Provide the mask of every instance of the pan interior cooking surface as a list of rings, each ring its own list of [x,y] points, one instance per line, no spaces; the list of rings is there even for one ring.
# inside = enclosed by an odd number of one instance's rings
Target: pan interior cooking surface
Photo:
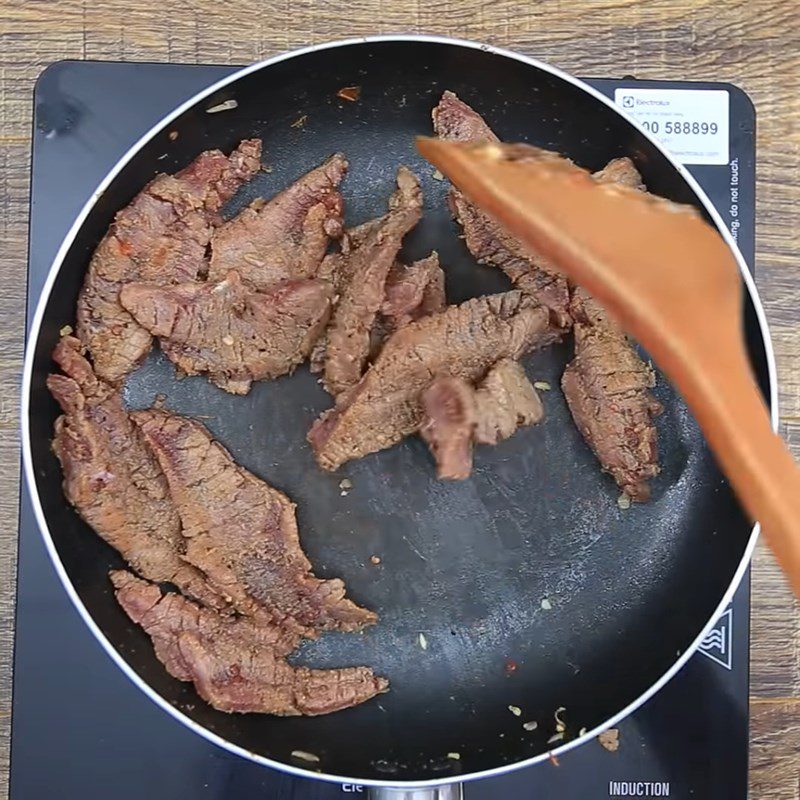
[[[504,140],[520,140],[560,151],[593,171],[615,156],[633,156],[651,192],[700,205],[687,184],[660,153],[607,107],[559,78],[503,56],[436,42],[376,42],[308,53],[250,74],[188,111],[141,149],[97,202],[68,252],[50,296],[36,347],[30,410],[32,450],[38,490],[53,540],[70,579],[94,620],[143,680],[192,720],[245,751],[303,768],[290,754],[298,749],[320,757],[319,770],[366,780],[427,780],[492,769],[538,755],[603,722],[630,704],[662,676],[696,637],[720,601],[745,551],[751,531],[683,402],[662,379],[654,392],[666,409],[658,421],[662,467],[649,503],[624,509],[617,506],[618,488],[600,469],[571,420],[558,384],[572,349],[569,341],[525,358],[527,375],[552,387],[542,393],[546,420],[493,447],[477,448],[473,476],[465,482],[437,482],[427,447],[415,437],[328,474],[317,467],[304,436],[314,419],[332,403],[305,365],[291,377],[256,384],[246,397],[232,397],[202,378],[175,379],[173,367],[157,349],[127,381],[124,398],[132,408],[147,408],[163,393],[167,409],[200,419],[242,464],[296,501],[302,544],[320,577],[341,576],[353,600],[378,612],[381,620],[360,637],[331,634],[304,645],[295,662],[323,668],[366,663],[391,680],[390,692],[362,706],[326,717],[288,719],[219,713],[200,701],[190,686],[171,679],[153,654],[149,641],[114,602],[106,572],[122,562],[69,508],[60,490],[61,474],[49,445],[57,410],[44,385],[60,328],[74,321],[74,307],[89,257],[113,217],[157,171],[174,171],[205,148],[231,149],[243,137],[263,138],[267,168],[230,203],[231,213],[256,196],[270,196],[336,150],[346,153],[351,169],[343,185],[348,225],[380,214],[401,162],[420,175],[425,199],[424,219],[406,239],[403,254],[410,261],[437,250],[445,270],[449,303],[509,288],[500,271],[474,264],[445,205],[448,186],[415,152],[414,135],[431,131],[430,111],[446,88],[476,107]],[[748,328],[751,357],[764,385],[767,358],[755,323]],[[358,102],[340,101],[337,89],[360,85]],[[236,109],[208,115],[205,108],[236,98]],[[555,712],[563,706],[564,740],[548,741],[558,732]],[[346,477],[353,485],[345,494],[339,484]]]

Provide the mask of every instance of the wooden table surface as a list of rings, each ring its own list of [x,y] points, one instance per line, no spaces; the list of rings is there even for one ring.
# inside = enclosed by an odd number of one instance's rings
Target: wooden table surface
[[[0,299],[0,743],[0,797],[6,796],[19,461],[18,400],[24,324],[31,97],[34,79],[49,63],[63,58],[243,64],[291,48],[332,39],[388,32],[426,32],[474,39],[519,50],[579,75],[651,78],[716,79],[734,82],[750,93],[758,112],[757,284],[767,312],[778,364],[782,431],[800,458],[800,180],[800,9],[794,0],[544,0],[516,3],[505,0],[352,0],[348,3],[307,0],[161,0],[153,4],[150,0],[0,0],[0,273],[7,277]],[[792,599],[769,554],[760,547],[754,562],[753,593],[751,797],[800,800],[800,607]]]

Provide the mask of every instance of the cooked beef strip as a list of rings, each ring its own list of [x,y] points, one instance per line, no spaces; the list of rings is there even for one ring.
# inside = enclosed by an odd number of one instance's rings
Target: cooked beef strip
[[[446,305],[444,272],[439,265],[438,254],[434,251],[428,257],[407,265],[396,260],[387,277],[383,302],[370,333],[369,362],[374,361],[389,336],[401,327],[423,316],[442,311]]]
[[[447,375],[473,381],[481,377],[492,364],[504,357],[517,358],[526,352],[554,341],[561,334],[550,326],[547,311],[534,300],[518,291],[473,299],[410,323],[389,338],[371,368],[354,388],[338,399],[336,408],[330,410],[314,423],[308,437],[320,466],[332,471],[345,462],[389,447],[418,429],[422,421],[421,391],[437,376]]]
[[[626,157],[612,159],[602,170],[594,173],[595,179],[605,183],[614,183],[636,189],[640,190],[644,190],[645,186],[642,180],[642,176],[630,158]]]
[[[419,433],[428,444],[437,464],[437,478],[459,480],[469,477],[472,467],[472,443],[497,444],[500,440],[510,437],[519,427],[535,424],[544,417],[541,401],[520,364],[512,359],[504,358],[491,367],[476,389],[464,379],[446,376],[438,377],[422,392],[423,420]]]
[[[604,468],[632,500],[647,501],[650,491],[647,481],[659,473],[657,439],[653,417],[661,412],[661,406],[649,391],[654,385],[654,374],[636,353],[624,333],[601,306],[586,292],[578,287],[572,295],[576,355],[562,376],[562,387],[575,423]]]
[[[474,439],[479,444],[496,444],[500,441],[509,437],[520,427],[534,425],[544,418],[544,410],[538,394],[528,379],[523,368],[517,361],[505,358],[499,361],[491,368],[475,392],[476,420]]]
[[[160,338],[161,348],[180,369],[191,375],[207,373],[215,384],[235,394],[247,394],[253,380],[271,379],[288,373],[306,358],[329,316],[332,287],[327,281],[313,280],[288,281],[268,292],[256,293],[244,286],[236,272],[232,270],[221,283],[189,283],[166,287],[155,284],[138,283],[126,284],[120,293],[120,302],[146,330]]]
[[[340,296],[333,310],[327,334],[324,380],[325,388],[335,397],[356,384],[361,377],[370,351],[370,332],[383,302],[386,279],[402,244],[402,239],[420,220],[422,208],[422,195],[418,180],[410,170],[401,166],[397,174],[397,189],[389,201],[389,212],[377,223],[370,223],[362,240],[352,242],[352,248],[346,256],[348,278],[340,290]]]
[[[454,93],[448,90],[444,92],[437,106],[433,109],[432,116],[436,135],[445,139],[468,142],[499,142],[500,140],[483,118],[473,109],[465,103]]]
[[[244,282],[257,290],[264,290],[286,280],[315,277],[331,238],[339,238],[342,233],[343,199],[337,188],[346,173],[348,165],[344,155],[336,153],[320,166],[304,175],[268,202],[256,201],[231,220],[218,228],[212,236],[209,281],[222,281],[230,270],[238,271]]]
[[[204,571],[211,586],[228,598],[240,613],[258,617],[267,616],[284,627],[312,637],[322,630],[355,630],[376,621],[376,614],[359,607],[345,597],[344,583],[338,579],[322,580],[312,575],[311,566],[300,546],[294,504],[285,495],[236,464],[226,450],[197,422],[154,409],[132,414],[167,478],[170,492],[180,515],[187,544],[185,560]]]
[[[468,478],[472,469],[472,445],[476,419],[476,413],[474,391],[471,385],[463,379],[449,376],[439,376],[421,394],[423,418],[419,431],[422,438],[427,443],[436,462],[438,479],[461,480]]]
[[[150,334],[135,322],[118,301],[119,289],[129,281],[148,281],[164,285],[194,280],[205,268],[206,250],[221,207],[260,167],[261,140],[244,140],[229,158],[217,150],[203,152],[187,167],[173,176],[160,174],[125,208],[118,213],[108,232],[93,254],[77,304],[77,335],[90,351],[96,375],[109,382],[119,381],[147,354],[152,340]]]
[[[434,251],[427,257],[407,266],[396,259],[387,276],[383,302],[372,328],[369,339],[369,359],[373,361],[387,337],[401,325],[425,315],[443,310],[446,304],[444,273],[438,262],[438,254]],[[381,225],[382,217],[346,231],[342,238],[341,251],[327,255],[324,259],[317,276],[334,284],[336,296],[340,295],[351,279],[354,260],[348,257],[365,239],[368,233]],[[327,347],[327,333],[317,340],[312,352],[310,361],[312,373],[324,370]]]
[[[49,374],[46,385],[65,413],[56,420],[53,448],[62,466],[64,494],[83,519],[141,575],[158,582],[170,581],[186,593],[211,606],[222,608],[226,605],[221,596],[211,590],[200,571],[183,560],[185,545],[179,516],[170,497],[163,473],[124,408],[119,394],[110,386],[96,377],[89,363],[81,354],[81,343],[72,336],[63,338],[55,348],[53,358],[65,374]]]
[[[352,279],[352,272],[358,261],[351,257],[357,249],[361,247],[370,235],[374,235],[386,219],[384,215],[344,231],[339,242],[339,251],[330,253],[324,257],[316,276],[330,282],[334,287],[337,295],[341,294]]]
[[[386,320],[388,329],[394,330],[420,317],[442,311],[446,305],[444,273],[439,262],[438,254],[434,251],[427,257],[407,265],[396,261],[386,278],[385,295],[381,308],[381,314]]]
[[[176,679],[193,682],[199,695],[216,709],[227,712],[272,714],[288,716],[325,714],[359,704],[387,690],[388,682],[365,667],[319,670],[289,666],[284,657],[297,645],[297,637],[276,626],[254,621],[246,617],[226,617],[197,605],[177,594],[163,594],[157,586],[138,579],[128,572],[118,571],[111,574],[118,601],[130,618],[142,627],[151,638],[158,658]]]
[[[504,231],[502,227],[467,200],[454,186],[449,193],[449,201],[453,215],[462,227],[467,247],[478,262],[499,267],[506,273],[516,287],[535,297],[552,312],[554,325],[566,328],[570,326],[568,282],[565,277],[547,260]],[[433,113],[434,128],[437,135],[443,138],[461,141],[500,141],[481,116],[451,92],[445,92]],[[616,158],[594,175],[598,180],[642,188],[641,177],[629,158]]]
[[[636,501],[646,501],[650,494],[648,480],[659,473],[656,427],[652,419],[663,410],[649,391],[655,384],[654,373],[641,361],[632,344],[599,303],[582,288],[573,288],[571,303],[575,325],[576,356],[562,376],[562,385],[573,419],[604,469],[610,473],[626,494]],[[643,191],[645,187],[640,174],[630,158],[617,158],[593,176],[598,180],[618,184]]]
[[[498,267],[506,273],[516,287],[536,298],[550,310],[554,326],[567,329],[570,325],[568,284],[566,278],[544,259],[521,244],[516,238],[505,232],[501,226],[468,201],[458,189],[451,187],[449,201],[452,213],[463,229],[466,245],[478,262]],[[450,91],[446,91],[432,113],[435,134],[441,138],[463,141],[500,141],[480,115]]]

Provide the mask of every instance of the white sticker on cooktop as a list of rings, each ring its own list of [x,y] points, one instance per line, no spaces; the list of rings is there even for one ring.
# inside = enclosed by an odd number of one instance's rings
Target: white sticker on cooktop
[[[625,88],[616,88],[614,102],[640,123],[653,137],[657,139],[680,161],[685,164],[725,165],[729,161],[729,93],[724,90]]]

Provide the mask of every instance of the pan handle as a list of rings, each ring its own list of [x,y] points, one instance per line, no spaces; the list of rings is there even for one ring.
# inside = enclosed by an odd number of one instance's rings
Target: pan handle
[[[414,788],[370,787],[369,797],[373,800],[463,800],[463,783],[452,783],[437,786]]]

